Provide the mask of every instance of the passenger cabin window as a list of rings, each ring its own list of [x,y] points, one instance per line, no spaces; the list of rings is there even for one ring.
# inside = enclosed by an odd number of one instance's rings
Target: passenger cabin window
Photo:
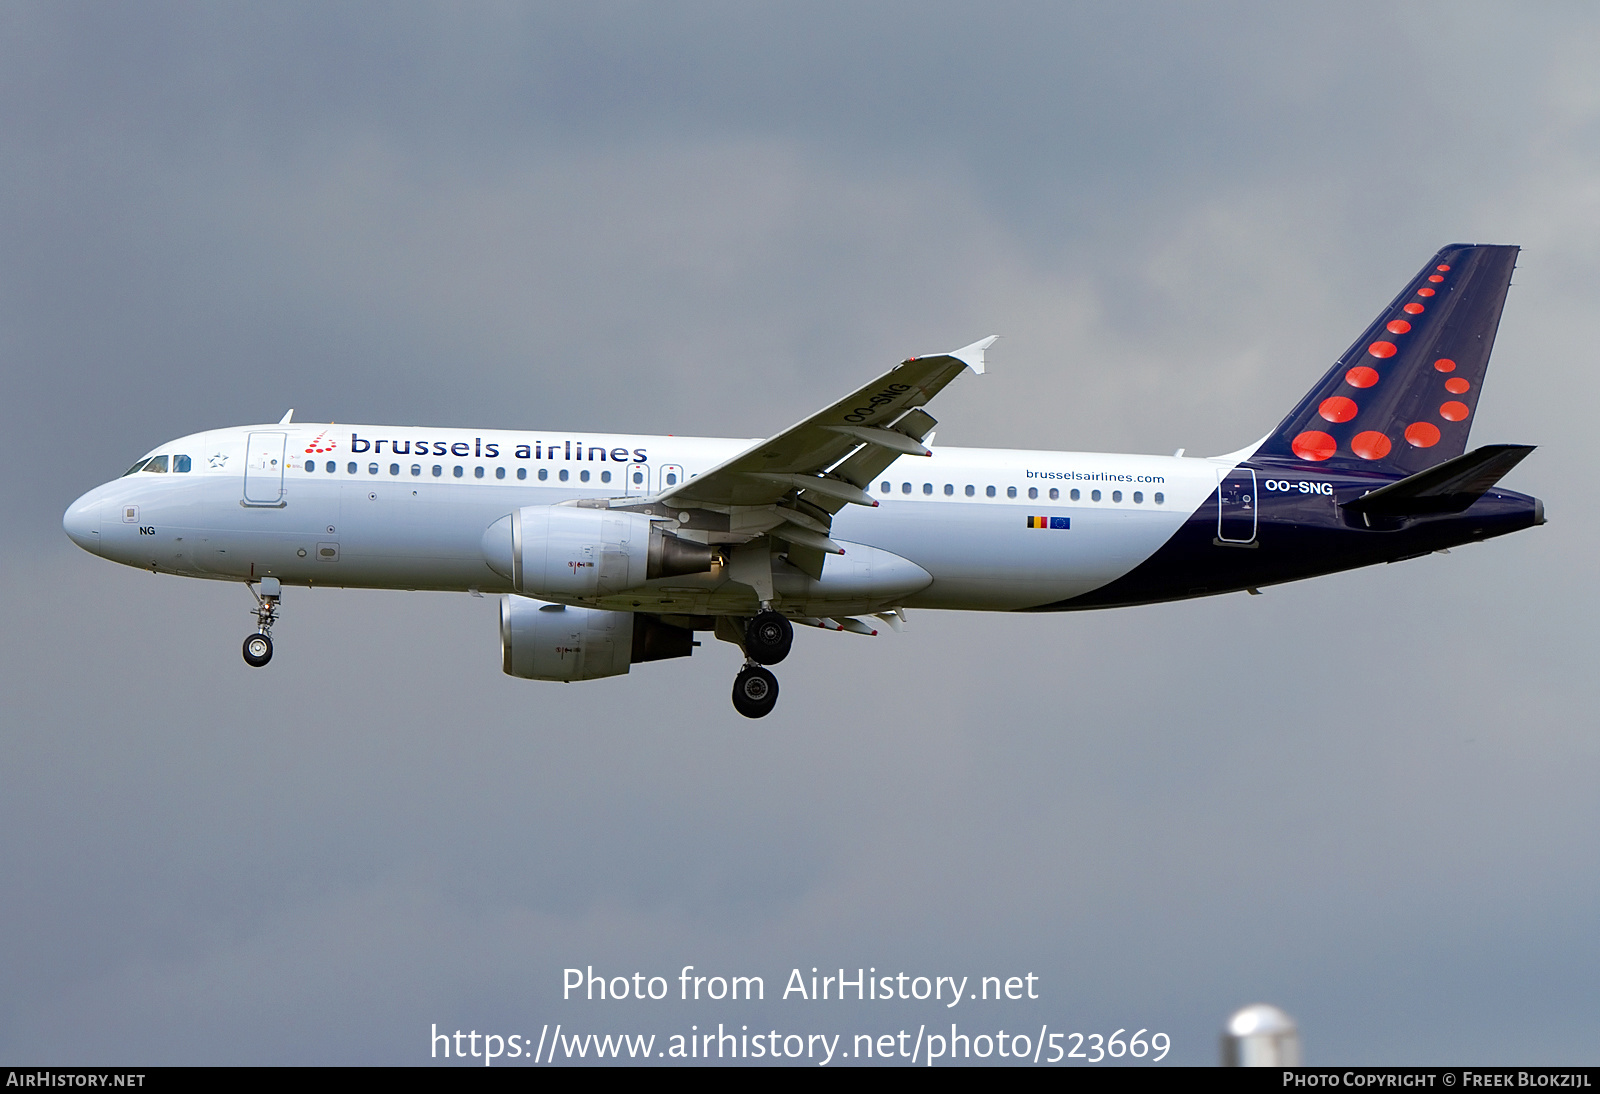
[[[480,479],[484,478],[485,470],[482,466],[477,466],[474,470],[474,477]]]
[[[1096,489],[1091,492],[1091,500],[1098,503],[1102,497],[1102,491]]]
[[[954,485],[948,483],[944,485],[944,494],[947,496],[954,496]]]
[[[422,473],[422,466],[415,464],[411,466],[410,472],[413,477],[420,477]]]
[[[1136,491],[1132,494],[1132,499],[1135,504],[1141,504],[1144,499],[1142,492]]]
[[[569,471],[566,469],[561,469],[558,476],[560,481],[565,482],[569,480]]]
[[[525,480],[527,476],[527,470],[524,466],[517,469],[517,478],[520,480]]]
[[[678,481],[678,475],[673,472],[668,472],[665,477],[668,485],[676,485]]]
[[[1059,499],[1060,491],[1056,488],[1051,488],[1049,491],[1049,499],[1054,501]],[[1076,496],[1074,492],[1074,500]]]
[[[608,483],[611,481],[612,476],[610,470],[601,471],[601,482]]]
[[[356,474],[358,470],[358,465],[353,461],[347,464],[347,470],[351,475]],[[334,469],[330,467],[330,471]]]
[[[923,486],[923,491],[924,495],[933,495],[933,483],[925,483]]]
[[[390,465],[389,473],[393,476],[398,476],[400,473],[400,465],[396,463]]]
[[[540,481],[544,481],[548,479],[548,469],[540,468],[538,474],[538,478]],[[520,474],[519,472],[519,477],[523,477]]]
[[[970,497],[975,496],[975,486],[970,484],[965,487],[965,496]]]
[[[913,490],[912,484],[908,482],[904,482],[902,485],[902,494],[907,495],[911,494]]]
[[[587,469],[580,471],[580,481],[587,483],[590,479],[590,473]]]
[[[1121,503],[1123,495],[1120,490],[1112,491],[1112,501]]]
[[[996,488],[991,485],[986,487],[986,496],[992,498],[996,496]]]
[[[190,472],[192,467],[191,458],[187,455],[177,455],[173,457],[173,471],[176,473],[186,473]]]
[[[503,466],[496,468],[496,479],[503,480],[506,476],[506,470]]]
[[[166,473],[168,470],[168,458],[165,454],[151,458],[141,469],[146,472],[161,473]]]
[[[1080,492],[1077,488],[1073,488],[1070,493],[1070,500],[1075,501],[1080,500]],[[1052,497],[1054,497],[1055,491],[1052,491]]]
[[[887,481],[882,481],[880,484],[880,493],[887,494],[891,492],[891,484]]]
[[[368,473],[371,475],[375,475],[379,474],[380,468],[378,463],[371,463],[368,467]]]
[[[432,465],[432,473],[433,477],[442,477],[443,469],[441,465]]]
[[[1007,488],[1007,498],[1013,498],[1017,497],[1017,490],[1014,486]]]
[[[1038,499],[1038,488],[1029,488],[1028,494],[1029,500]]]
[[[463,477],[464,471],[463,467],[460,465],[455,465],[453,469],[453,477],[459,478]]]
[[[1153,500],[1155,504],[1159,505],[1164,503],[1164,494],[1161,492],[1156,492],[1153,496]]]

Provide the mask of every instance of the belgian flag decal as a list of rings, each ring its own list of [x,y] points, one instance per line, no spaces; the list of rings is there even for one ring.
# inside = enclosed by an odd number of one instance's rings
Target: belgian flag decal
[[[1070,529],[1070,518],[1066,517],[1028,516],[1026,519],[1028,528],[1049,529]]]

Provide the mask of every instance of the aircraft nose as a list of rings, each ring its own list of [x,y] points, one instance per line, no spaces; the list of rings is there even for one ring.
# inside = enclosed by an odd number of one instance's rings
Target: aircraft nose
[[[88,494],[74,503],[66,512],[63,519],[64,531],[74,543],[90,553],[99,554],[101,547],[100,520],[100,502],[98,498],[91,500]]]

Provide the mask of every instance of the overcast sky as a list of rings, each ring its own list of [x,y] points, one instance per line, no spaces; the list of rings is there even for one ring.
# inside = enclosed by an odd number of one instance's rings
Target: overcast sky
[[[11,3],[0,8],[0,416],[8,442],[0,627],[0,1058],[17,1063],[421,1063],[430,1026],[537,1035],[540,1027],[667,1034],[724,1022],[798,1032],[880,1033],[955,1019],[966,1029],[1166,1030],[1177,1062],[1213,1063],[1220,1024],[1236,1006],[1268,1000],[1297,1016],[1311,1063],[1594,1063],[1600,1043],[1595,518],[1590,502],[1600,257],[1600,18],[1590,4],[1420,3],[1396,4],[247,5]],[[492,598],[290,589],[268,671],[241,663],[250,599],[241,587],[142,574],[83,554],[59,530],[66,505],[169,437],[223,425],[296,419],[756,436],[782,428],[900,360],[1001,333],[987,376],[958,379],[936,405],[940,443],[1194,453],[1236,450],[1272,427],[1436,248],[1457,241],[1523,245],[1473,441],[1539,444],[1506,483],[1546,499],[1549,525],[1441,556],[1237,596],[1111,612],[1017,617],[918,612],[902,636],[799,635],[774,716],[748,723],[727,702],[738,652],[720,642],[615,680],[559,686],[502,676]],[[563,967],[675,976],[682,965],[766,977],[770,1001],[793,967],[1041,977],[1039,1001],[955,1013],[918,1006],[579,1004],[559,999]]]

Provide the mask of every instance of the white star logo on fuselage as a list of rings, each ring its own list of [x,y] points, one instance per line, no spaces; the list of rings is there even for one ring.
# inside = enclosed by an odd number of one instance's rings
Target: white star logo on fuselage
[[[223,467],[228,459],[227,455],[223,453],[217,453],[209,458],[209,463],[211,467],[216,468]]]

